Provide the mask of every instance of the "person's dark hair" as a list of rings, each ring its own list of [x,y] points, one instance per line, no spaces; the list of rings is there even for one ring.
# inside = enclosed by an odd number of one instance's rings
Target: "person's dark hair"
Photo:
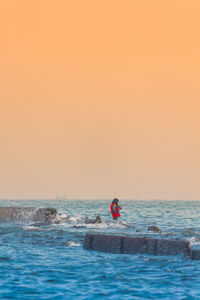
[[[118,198],[114,198],[112,202],[114,204],[118,206],[119,199]]]

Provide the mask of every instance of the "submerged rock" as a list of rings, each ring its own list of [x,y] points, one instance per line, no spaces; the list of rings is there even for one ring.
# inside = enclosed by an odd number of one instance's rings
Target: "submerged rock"
[[[157,232],[161,233],[162,232],[160,228],[156,226],[148,226],[148,229],[146,230],[150,231]]]
[[[59,217],[55,208],[45,208],[25,207],[0,207],[0,222],[6,222],[25,221],[31,223],[40,223],[40,221],[42,225],[44,224],[59,223],[60,221]]]

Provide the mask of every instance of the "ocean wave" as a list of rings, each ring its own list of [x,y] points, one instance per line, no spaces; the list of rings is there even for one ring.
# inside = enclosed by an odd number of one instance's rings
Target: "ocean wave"
[[[105,222],[102,220],[104,222],[100,223],[92,223],[86,224],[85,219],[87,217],[80,214],[72,216],[63,212],[59,214],[60,222],[60,224],[70,227],[79,228],[104,228],[102,229],[109,228],[124,228],[128,227],[128,223],[123,221],[115,221]]]
[[[71,247],[78,247],[82,246],[78,243],[73,241],[69,241],[63,244],[66,246]]]
[[[190,242],[191,246],[195,246],[200,245],[200,238],[194,237],[192,237],[187,240]]]
[[[41,231],[41,228],[38,226],[36,226],[32,225],[34,226],[30,225],[27,224],[23,226],[23,229],[27,231]]]
[[[81,214],[74,216],[67,215],[69,214],[61,213],[63,214],[59,215],[60,219],[60,224],[58,225],[63,225],[68,227],[79,228],[90,228],[88,229],[97,228],[101,229],[112,228],[126,228],[130,226],[132,227],[131,225],[124,221],[114,221],[98,223],[92,223],[86,224],[85,221],[85,216],[79,215]]]

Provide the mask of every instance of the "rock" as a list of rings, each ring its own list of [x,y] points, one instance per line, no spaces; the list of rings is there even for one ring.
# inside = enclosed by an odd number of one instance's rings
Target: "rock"
[[[57,212],[58,211],[54,208],[39,208],[33,213],[32,217],[32,221],[35,222],[37,222],[41,220],[44,222],[56,223],[59,223],[59,218]]]
[[[174,255],[181,254],[190,255],[190,243],[186,241],[182,240],[165,239],[161,239],[141,237],[121,236],[108,235],[100,234],[87,234],[84,241],[84,248],[92,250],[96,250],[105,252],[127,254],[135,254],[140,253],[140,254],[163,255]]]
[[[59,217],[55,208],[45,208],[25,207],[0,207],[0,222],[6,222],[6,221],[10,222],[21,221],[25,221],[31,223],[37,223],[42,222],[42,224],[57,223],[61,222],[60,221]]]
[[[156,226],[148,226],[148,229],[146,230],[150,231],[157,232],[161,233],[162,232],[160,228]]]
[[[102,220],[100,216],[98,216],[94,219],[90,219],[86,216],[85,220],[85,224],[91,224],[102,223]]]
[[[136,230],[136,232],[139,232],[137,233],[142,232],[140,230]]]

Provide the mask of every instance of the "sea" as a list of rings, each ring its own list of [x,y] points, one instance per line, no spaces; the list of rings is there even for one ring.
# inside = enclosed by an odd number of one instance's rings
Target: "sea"
[[[0,223],[0,299],[118,299],[200,299],[200,261],[191,259],[181,254],[176,256],[156,256],[140,254],[134,255],[105,253],[92,250],[87,250],[83,248],[84,237],[88,232],[125,235],[169,238],[189,240],[193,248],[200,248],[200,201],[157,201],[127,200],[119,199],[122,207],[120,221],[112,221],[110,210],[111,200],[73,200],[56,198],[52,200],[0,200],[0,206],[41,207],[53,207],[57,209],[61,222],[60,224],[35,226],[28,219],[17,221]],[[85,217],[94,218],[98,215],[102,217],[103,224],[85,224]],[[156,225],[162,230],[162,234],[147,231],[149,225]]]

